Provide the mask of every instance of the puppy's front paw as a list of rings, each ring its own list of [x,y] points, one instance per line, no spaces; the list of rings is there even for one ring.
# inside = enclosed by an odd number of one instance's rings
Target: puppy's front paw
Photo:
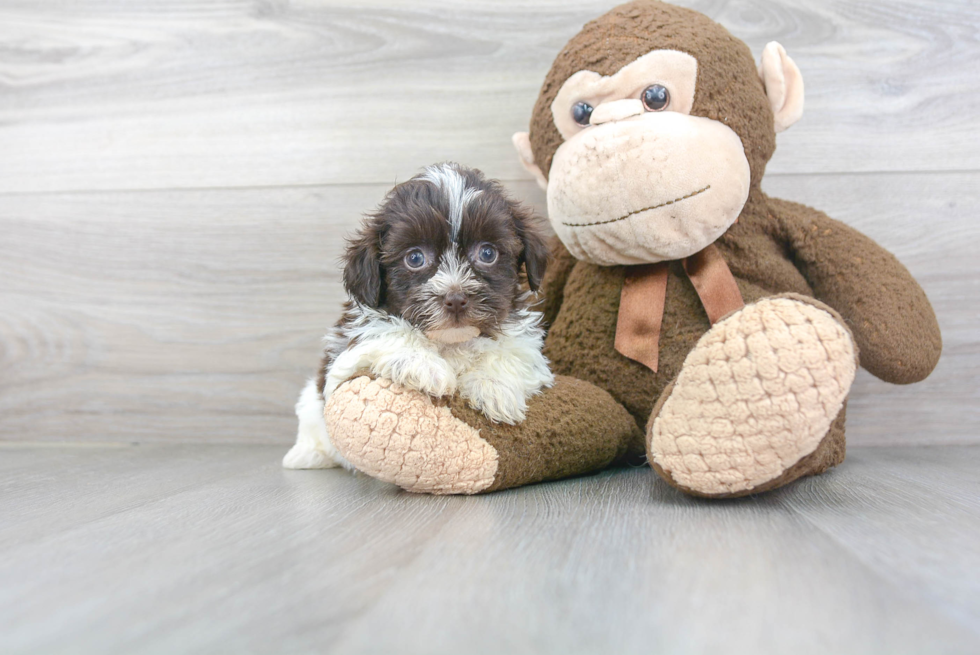
[[[374,368],[375,373],[404,386],[415,389],[429,395],[439,397],[449,395],[455,391],[457,381],[455,372],[444,359],[433,352],[407,350],[393,355],[379,362]]]
[[[486,377],[473,377],[461,381],[460,388],[460,394],[467,399],[473,408],[480,411],[492,421],[510,424],[516,424],[522,422],[526,416],[527,406],[526,399],[523,388],[517,388],[512,384],[508,385]]]

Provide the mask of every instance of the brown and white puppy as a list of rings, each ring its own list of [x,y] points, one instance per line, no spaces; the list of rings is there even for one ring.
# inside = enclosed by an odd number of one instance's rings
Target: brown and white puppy
[[[348,246],[343,281],[350,297],[341,320],[327,336],[320,374],[304,387],[296,407],[299,425],[296,443],[282,461],[286,468],[327,468],[339,465],[350,466],[331,445],[323,417],[325,401],[337,386],[358,372],[366,371],[435,396],[458,393],[493,421],[514,424],[524,419],[527,399],[555,381],[541,350],[544,338],[540,313],[529,309],[529,300],[541,283],[549,251],[531,213],[506,196],[498,182],[486,179],[481,172],[452,163],[429,166],[421,174],[391,190],[377,212],[369,216]]]

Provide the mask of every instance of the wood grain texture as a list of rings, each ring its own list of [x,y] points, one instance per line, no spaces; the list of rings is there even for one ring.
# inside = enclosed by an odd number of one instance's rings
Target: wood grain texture
[[[323,332],[336,320],[343,297],[338,262],[345,234],[383,197],[386,185],[358,185],[303,188],[13,195],[0,198],[0,316],[0,440],[204,441],[286,443],[294,437],[293,403],[305,377],[314,373]],[[980,442],[980,348],[978,336],[980,262],[972,252],[980,231],[980,173],[771,176],[765,185],[771,194],[812,204],[867,233],[898,255],[922,283],[937,310],[946,343],[939,369],[926,382],[897,388],[861,374],[849,402],[848,433],[851,444],[970,443]],[[531,183],[511,183],[511,192],[543,212],[542,193]]]
[[[462,160],[505,180],[527,179],[510,147],[510,134],[526,127],[539,86],[556,52],[584,23],[617,3],[612,0],[564,0],[369,2],[232,0],[39,2],[3,0],[0,11],[0,192],[292,185],[335,183],[388,183],[405,178],[423,164],[446,159]],[[770,166],[772,172],[980,170],[976,108],[980,103],[980,6],[972,0],[874,2],[849,0],[815,3],[804,0],[693,0],[681,2],[713,16],[750,45],[757,56],[766,42],[779,39],[799,64],[808,86],[804,120],[780,138],[780,152]]]
[[[0,649],[5,653],[209,653],[213,652],[584,653],[975,653],[980,647],[980,477],[980,447],[857,449],[839,469],[757,498],[715,503],[685,497],[657,479],[649,469],[628,469],[472,498],[420,496],[341,471],[284,471],[278,467],[279,448],[266,446],[144,446],[107,448],[0,447],[0,515],[16,519],[0,522]]]
[[[318,356],[320,334],[335,320],[341,297],[337,263],[344,236],[393,183],[440,159],[459,159],[506,180],[516,194],[544,212],[544,197],[515,161],[508,136],[525,125],[544,72],[566,39],[615,2],[538,0],[445,2],[269,2],[234,0],[37,2],[0,0],[0,440],[288,443],[293,433],[292,403]],[[937,372],[923,384],[898,389],[861,375],[849,406],[851,444],[980,442],[980,277],[972,246],[980,235],[978,154],[978,6],[971,2],[805,2],[801,0],[693,0],[688,3],[722,22],[759,52],[770,38],[783,41],[804,71],[808,92],[805,120],[781,136],[765,187],[775,195],[807,202],[871,235],[898,254],[923,283],[939,313],[946,348]]]

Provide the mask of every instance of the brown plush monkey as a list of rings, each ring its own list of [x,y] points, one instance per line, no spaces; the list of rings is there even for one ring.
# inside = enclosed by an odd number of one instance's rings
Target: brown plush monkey
[[[335,445],[358,469],[416,492],[477,493],[589,472],[643,453],[665,481],[695,496],[728,497],[768,490],[842,462],[844,454],[844,407],[858,362],[878,378],[895,383],[912,383],[928,376],[942,352],[940,332],[928,299],[904,267],[890,254],[867,237],[811,208],[766,196],[759,185],[775,146],[775,133],[792,125],[803,112],[801,73],[779,44],[768,44],[757,67],[747,46],[700,13],[651,0],[636,0],[591,22],[563,48],[546,78],[532,116],[530,132],[513,137],[523,162],[547,191],[549,216],[559,240],[544,287],[546,316],[551,326],[545,349],[559,380],[554,387],[530,401],[526,422],[518,426],[493,425],[458,399],[438,401],[366,376],[349,381],[334,394],[324,413]]]

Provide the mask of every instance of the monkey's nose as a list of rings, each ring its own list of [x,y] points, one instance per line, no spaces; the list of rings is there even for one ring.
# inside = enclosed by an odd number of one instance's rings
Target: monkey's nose
[[[467,308],[468,303],[468,299],[465,294],[457,292],[453,292],[446,295],[444,299],[444,304],[447,311],[457,316]]]
[[[617,121],[643,114],[644,110],[641,100],[636,99],[623,99],[614,101],[601,103],[593,110],[589,121],[591,125],[599,125],[603,123]]]

